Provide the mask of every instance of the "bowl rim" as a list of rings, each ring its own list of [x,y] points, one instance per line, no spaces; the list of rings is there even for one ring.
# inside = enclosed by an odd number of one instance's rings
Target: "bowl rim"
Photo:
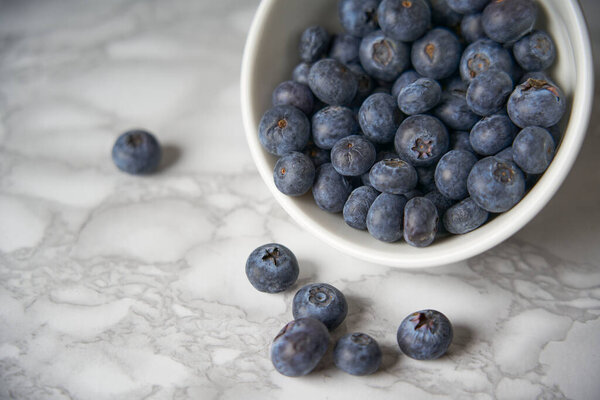
[[[273,183],[272,168],[263,154],[258,139],[258,121],[254,119],[256,105],[252,101],[251,77],[254,76],[260,38],[265,29],[264,22],[278,0],[261,0],[252,22],[244,49],[241,71],[241,88],[240,92],[243,123],[247,142],[256,166],[263,180],[277,201],[292,218],[303,228],[327,244],[356,258],[382,265],[405,268],[418,268],[438,266],[461,261],[477,255],[499,244],[517,232],[533,219],[545,206],[564,182],[576,159],[586,135],[593,103],[594,85],[594,73],[591,46],[587,25],[580,6],[576,0],[570,0],[567,5],[568,13],[563,19],[576,22],[578,36],[570,38],[575,60],[577,75],[568,125],[559,148],[551,165],[539,181],[519,203],[505,214],[511,216],[510,224],[507,219],[482,235],[476,240],[465,240],[461,246],[453,244],[446,246],[441,251],[439,245],[422,249],[409,255],[404,252],[368,253],[339,236],[333,234],[299,209],[294,203],[294,199],[280,193]],[[462,236],[470,235],[484,227]]]

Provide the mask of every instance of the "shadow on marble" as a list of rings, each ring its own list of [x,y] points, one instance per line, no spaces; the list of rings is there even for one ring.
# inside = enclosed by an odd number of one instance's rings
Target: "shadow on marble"
[[[394,369],[399,359],[400,351],[397,345],[388,345],[380,343],[380,347],[382,352],[382,361],[380,367],[376,373],[385,372]]]
[[[177,163],[181,156],[182,151],[179,147],[171,144],[167,144],[162,146],[162,155],[161,162],[159,166],[159,173],[163,172],[167,170]]]
[[[466,325],[460,324],[454,324],[453,327],[454,334],[453,341],[447,352],[447,356],[451,357],[456,356],[461,356],[468,352],[471,345],[472,345],[474,336],[474,332],[472,328]]]
[[[302,287],[310,283],[316,282],[317,272],[319,269],[319,267],[313,260],[300,258],[298,261],[300,268],[299,276],[296,282],[289,290],[294,291],[294,293]]]

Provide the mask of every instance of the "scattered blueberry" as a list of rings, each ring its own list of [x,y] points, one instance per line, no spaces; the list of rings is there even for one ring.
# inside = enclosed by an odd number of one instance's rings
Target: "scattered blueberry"
[[[402,352],[413,359],[422,360],[429,360],[436,359],[445,354],[451,343],[453,338],[453,329],[451,323],[445,315],[435,310],[422,310],[411,314],[404,319],[398,328],[397,337],[398,344]]]
[[[392,141],[403,118],[402,113],[398,110],[395,99],[391,95],[383,93],[376,93],[368,97],[363,103],[358,112],[358,121],[365,136],[375,143],[388,143]]]
[[[472,168],[478,160],[474,154],[463,150],[451,150],[444,155],[437,164],[435,172],[435,179],[436,187],[442,195],[454,200],[461,200],[468,196],[467,183],[467,179]]]
[[[293,299],[292,308],[293,315],[295,319],[304,318],[313,318],[322,322],[329,330],[333,330],[341,324],[347,315],[348,307],[347,302],[342,292],[333,286],[325,283],[313,283],[305,286],[298,290]]]
[[[438,230],[439,218],[436,206],[432,201],[424,197],[414,197],[407,202],[404,211],[404,226],[403,235],[406,242],[411,245],[417,247],[425,247],[430,245],[433,241]]]
[[[152,172],[158,168],[161,158],[162,153],[160,144],[153,134],[143,130],[130,130],[120,135],[116,141],[112,149],[112,158],[115,165],[122,171],[132,174],[144,174]]]
[[[367,215],[367,228],[370,234],[378,240],[391,243],[399,240],[402,236],[404,207],[405,207],[407,200],[405,196],[386,193],[381,193],[375,200],[371,206]]]
[[[481,119],[473,128],[470,133],[470,143],[474,151],[479,154],[485,156],[493,155],[510,146],[518,130],[507,115],[503,113],[498,113]]]
[[[411,58],[414,68],[420,75],[434,79],[442,79],[451,76],[457,68],[461,57],[461,47],[458,37],[446,28],[434,28],[413,43],[411,54]]]
[[[470,130],[480,118],[480,117],[473,113],[469,107],[466,100],[466,92],[459,89],[454,89],[452,90],[443,92],[441,99],[437,106],[433,109],[432,113],[444,123],[449,128],[453,130]]]
[[[401,124],[395,136],[395,148],[399,156],[404,160],[415,166],[426,166],[431,165],[438,161],[444,153],[448,150],[449,142],[449,137],[446,128],[442,122],[436,118],[428,115],[415,115],[404,120]]]
[[[363,333],[349,333],[339,338],[335,346],[333,352],[333,361],[336,367],[352,375],[362,376],[371,374],[377,371],[381,363],[382,357],[382,353],[378,344],[372,337]]]
[[[500,43],[507,43],[516,41],[531,31],[535,24],[537,16],[537,6],[533,0],[493,0],[485,7],[482,17],[482,26],[487,36],[493,40]]]
[[[354,112],[349,108],[341,106],[328,106],[316,112],[312,118],[312,129],[313,141],[317,147],[328,150],[332,148],[337,141],[347,136],[358,134],[360,129],[355,117]]]
[[[471,197],[477,205],[487,211],[495,213],[503,212],[508,210],[518,203],[523,197],[525,192],[525,179],[523,173],[514,162],[491,156],[478,161],[473,167],[469,175],[467,183],[468,190]]]
[[[416,71],[412,70],[407,70],[402,73],[396,80],[393,85],[391,92],[391,95],[397,100],[398,96],[403,88],[412,83],[421,77]]]
[[[258,247],[248,257],[245,268],[246,274],[250,282],[254,288],[262,292],[271,293],[276,293],[281,292],[291,287],[296,281],[299,274],[299,269],[297,260],[294,254],[289,248],[277,243],[270,243]]]
[[[315,62],[316,61],[326,54],[328,47],[329,47],[330,37],[327,31],[322,26],[311,26],[304,31],[301,36],[299,46],[299,54],[302,61],[309,63]]]
[[[308,78],[310,70],[312,66],[312,64],[302,62],[297,65],[294,69],[292,73],[292,79],[293,81],[301,84],[308,85]]]
[[[369,182],[374,188],[381,192],[396,194],[405,194],[412,190],[416,187],[418,180],[417,172],[413,166],[399,158],[390,158],[377,162],[371,169],[369,175]]]
[[[343,176],[336,172],[331,163],[326,163],[317,168],[315,179],[312,190],[313,196],[318,207],[326,211],[334,213],[338,213],[342,211],[345,203],[353,188],[350,182]]]
[[[398,106],[402,112],[408,115],[422,114],[428,111],[437,105],[441,99],[442,89],[438,82],[430,78],[421,78],[408,85],[402,90],[398,96]]]
[[[489,213],[480,207],[469,197],[447,209],[443,217],[443,223],[446,230],[451,233],[456,234],[462,234],[470,232],[484,224],[488,220]]]
[[[297,108],[290,105],[275,106],[264,113],[259,125],[259,140],[262,146],[271,154],[281,156],[292,151],[302,151],[308,142],[310,135],[310,122],[304,113]]]
[[[492,68],[504,71],[510,75],[514,69],[514,62],[508,50],[491,40],[487,39],[480,39],[469,45],[462,54],[460,64],[460,73],[463,80],[469,82],[480,74],[487,71]]]
[[[516,137],[512,145],[513,157],[514,162],[527,174],[541,174],[547,169],[554,156],[555,146],[554,141],[550,133],[544,128],[533,126],[523,128]]]
[[[331,105],[346,105],[351,103],[357,91],[358,81],[355,75],[350,69],[334,59],[321,59],[314,64],[311,69],[309,75],[309,86],[315,96],[325,103]]]
[[[378,29],[377,16],[377,9],[381,0],[341,0],[339,4],[339,16],[341,24],[348,33],[357,37],[362,37],[375,30]]]
[[[345,204],[343,210],[343,217],[346,224],[356,229],[363,230],[367,230],[366,222],[368,210],[376,198],[380,193],[371,186],[360,186],[352,191]]]
[[[461,25],[461,33],[466,42],[471,43],[475,42],[478,40],[486,38],[481,22],[482,13],[475,13],[466,15],[462,18]]]
[[[359,51],[359,56],[361,64],[366,72],[376,79],[390,82],[395,80],[410,63],[409,45],[386,36],[381,29],[370,33],[362,39]]]
[[[517,86],[509,98],[507,106],[508,115],[513,122],[518,126],[522,128],[529,126],[534,126],[549,127],[558,123],[564,114],[566,107],[566,101],[561,89],[550,81],[540,80],[529,78],[526,82]]]
[[[359,176],[368,171],[375,162],[376,154],[376,150],[373,144],[363,135],[352,135],[340,139],[333,147],[331,151],[331,162],[336,171],[341,174],[347,176]]]
[[[335,59],[344,64],[358,61],[358,53],[361,40],[358,38],[349,34],[342,33],[335,36],[332,41],[331,47],[329,51],[329,57]]]
[[[393,39],[407,42],[411,42],[422,36],[428,29],[431,19],[431,11],[429,6],[425,0],[382,0],[377,10],[378,22],[385,35]]]
[[[553,63],[556,57],[556,50],[552,39],[545,31],[535,31],[516,42],[513,47],[513,53],[516,61],[525,71],[541,71],[550,67]]]
[[[307,115],[311,115],[314,104],[314,98],[312,93],[308,86],[304,84],[292,81],[284,81],[277,86],[272,95],[272,100],[273,106],[288,105],[294,106],[302,111]]]
[[[467,103],[473,112],[481,116],[489,116],[499,111],[504,107],[506,100],[511,93],[513,88],[513,83],[511,78],[506,72],[496,69],[490,69],[484,72],[480,73],[472,79],[466,94]]]
[[[311,189],[315,175],[315,167],[312,160],[304,154],[299,152],[290,152],[280,158],[275,165],[273,174],[274,178],[274,182],[279,191],[289,196],[300,196],[306,193]]]

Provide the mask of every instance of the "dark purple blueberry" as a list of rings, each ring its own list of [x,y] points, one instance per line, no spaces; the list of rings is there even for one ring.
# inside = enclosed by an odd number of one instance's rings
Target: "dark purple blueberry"
[[[115,165],[122,171],[134,175],[151,173],[158,168],[161,158],[162,153],[160,144],[154,135],[144,130],[130,130],[120,135],[117,139],[112,149],[112,159]]]
[[[466,96],[467,103],[473,112],[481,116],[489,116],[503,109],[506,100],[513,90],[513,82],[510,76],[506,72],[496,69],[491,69],[481,73],[471,80]]]
[[[271,293],[276,293],[281,292],[291,287],[296,281],[299,274],[298,262],[294,254],[289,248],[277,243],[269,243],[256,248],[249,256],[246,263],[245,270],[248,279],[254,288],[262,292]]]
[[[358,61],[358,53],[361,40],[357,37],[348,34],[342,33],[334,36],[329,52],[329,58],[335,59],[344,64]]]
[[[362,39],[359,51],[359,56],[361,64],[365,71],[374,78],[384,81],[390,82],[395,80],[410,63],[410,58],[409,47],[405,43],[398,41],[386,36],[381,29],[370,33]]]
[[[436,189],[434,177],[435,165],[432,165],[427,167],[417,167],[415,168],[417,172],[418,178],[418,186],[422,191],[427,192]]]
[[[300,196],[306,193],[311,189],[315,175],[315,167],[311,159],[303,153],[295,152],[291,152],[279,158],[275,165],[273,173],[274,178],[274,182],[279,191],[289,196]]]
[[[415,247],[425,247],[430,245],[434,240],[438,230],[439,220],[437,209],[433,202],[424,197],[414,197],[407,202],[404,211],[404,224],[403,235],[406,242]]]
[[[525,83],[518,85],[510,96],[508,101],[507,108],[508,114],[513,123],[522,128],[529,126],[534,126],[549,127],[558,123],[565,112],[566,108],[566,99],[561,89],[550,81],[540,80],[530,78]]]
[[[514,161],[513,159],[513,155],[512,146],[510,146],[501,151],[494,155],[496,157],[503,160],[512,161],[510,162]]]
[[[514,141],[512,146],[514,162],[527,174],[540,174],[545,171],[554,157],[555,147],[554,141],[550,133],[544,128],[533,126],[525,128],[519,132]]]
[[[442,25],[449,27],[454,27],[460,23],[462,15],[456,12],[450,8],[448,4],[448,0],[428,0],[431,9],[433,26]]]
[[[493,155],[510,146],[516,134],[518,129],[506,114],[502,113],[498,113],[481,119],[472,129],[469,138],[472,149],[478,154],[485,156]]]
[[[375,83],[372,78],[368,75],[362,67],[358,61],[354,63],[350,63],[346,66],[354,73],[357,78],[358,84],[357,88],[357,92],[354,99],[352,103],[353,107],[360,107],[362,103],[373,91],[375,87]]]
[[[343,217],[346,224],[356,229],[362,230],[366,230],[367,228],[366,222],[368,210],[376,198],[380,193],[371,186],[360,186],[352,191],[345,204],[343,210]]]
[[[388,242],[395,242],[402,238],[403,220],[404,208],[406,204],[407,200],[405,196],[386,193],[381,193],[375,200],[371,206],[367,215],[367,228],[370,234],[375,238],[381,241]]]
[[[311,115],[314,105],[314,98],[311,91],[307,85],[291,81],[284,81],[277,86],[273,92],[272,99],[273,106],[288,105],[294,106],[302,111],[307,115]]]
[[[372,167],[369,176],[370,184],[376,189],[381,192],[396,194],[405,194],[412,190],[416,187],[418,180],[418,176],[414,167],[408,163],[398,158],[389,158],[378,162]]]
[[[425,0],[382,0],[377,10],[378,22],[385,35],[393,39],[407,42],[411,42],[422,36],[428,29],[431,19],[431,11],[429,6]]]
[[[545,31],[534,31],[516,42],[513,47],[513,54],[518,64],[526,71],[541,71],[547,69],[553,64],[556,57],[556,51],[554,43],[551,37]]]
[[[302,318],[313,318],[322,322],[329,330],[333,330],[341,324],[347,315],[348,308],[347,302],[342,292],[333,286],[325,283],[313,283],[305,286],[298,290],[293,299],[292,306],[293,315],[295,319]]]
[[[292,79],[293,81],[301,84],[308,85],[308,78],[310,70],[312,64],[302,62],[295,67],[292,74]]]
[[[465,15],[462,19],[461,24],[461,33],[463,37],[467,43],[472,43],[478,40],[487,38],[482,26],[481,21],[482,14],[479,13]]]
[[[326,29],[320,26],[311,26],[304,31],[301,36],[299,46],[299,51],[300,59],[305,62],[311,63],[316,61],[326,54],[329,46],[330,36],[326,30]]]
[[[335,143],[342,138],[348,136],[358,134],[360,130],[353,111],[349,108],[341,106],[328,106],[316,112],[312,118],[312,133],[314,144],[320,148],[328,150],[332,148]]]
[[[364,101],[359,110],[358,115],[358,121],[365,136],[375,143],[381,144],[392,142],[396,132],[404,116],[397,107],[395,99],[391,95],[382,93],[377,93],[371,95]]]
[[[447,0],[450,8],[456,12],[463,14],[471,14],[476,13],[482,10],[487,4],[490,0]]]
[[[474,230],[484,224],[487,220],[489,216],[488,212],[481,208],[469,197],[447,209],[443,217],[443,223],[446,230],[451,233],[456,234],[464,234]]]
[[[429,192],[425,195],[425,198],[429,199],[436,207],[439,216],[441,216],[451,207],[455,204],[454,200],[450,199],[443,195],[436,189]]]
[[[315,145],[312,142],[308,144],[303,153],[310,158],[316,168],[326,163],[330,163],[330,151],[320,148]]]
[[[346,31],[348,33],[354,36],[362,37],[375,30],[378,29],[377,18],[377,9],[381,0],[340,0],[338,12],[341,24]]]
[[[411,54],[411,58],[414,68],[420,75],[434,79],[443,79],[452,75],[458,67],[461,55],[461,46],[458,37],[446,28],[435,28],[413,43]]]
[[[450,135],[450,143],[449,150],[462,150],[470,152],[474,154],[476,153],[471,145],[470,140],[470,133],[466,131],[453,131]]]
[[[333,361],[336,367],[352,375],[361,376],[373,374],[379,368],[382,358],[382,353],[378,344],[372,337],[363,333],[349,333],[339,338],[335,346],[333,352]]]
[[[402,112],[408,115],[422,114],[428,111],[437,105],[441,99],[442,89],[438,82],[430,78],[421,78],[406,86],[400,93],[397,98],[398,106]]]
[[[347,67],[336,60],[332,59],[323,59],[316,62],[312,67],[309,74],[309,86],[315,96],[325,103],[331,105],[347,105],[351,103],[357,91],[358,81],[354,73]]]
[[[396,100],[399,94],[403,88],[412,83],[421,77],[416,71],[412,70],[407,70],[402,73],[396,80],[393,85],[391,92],[391,94]]]
[[[514,63],[509,51],[500,45],[488,39],[480,39],[471,44],[467,47],[462,55],[460,63],[460,75],[464,81],[469,82],[480,74],[487,71],[492,68],[504,71],[510,75],[513,73]]]
[[[444,91],[438,105],[433,109],[432,113],[438,118],[450,129],[467,131],[471,129],[480,118],[470,110],[466,100],[466,92],[458,89],[448,91]]]
[[[261,120],[259,126],[259,140],[262,146],[270,153],[274,155],[280,156],[293,151],[302,151],[308,143],[310,136],[310,122],[304,113],[294,106],[288,105],[274,107],[266,111]]]
[[[376,155],[376,150],[373,144],[363,135],[352,135],[340,139],[333,147],[331,151],[331,162],[336,171],[341,174],[347,176],[359,176],[366,172],[371,168],[375,161]]]
[[[449,198],[455,200],[461,200],[468,196],[467,183],[467,179],[472,168],[477,161],[477,157],[472,153],[462,150],[451,150],[442,157],[438,163],[435,172],[435,180],[436,186],[440,193]]]
[[[317,168],[315,179],[312,190],[313,196],[317,206],[327,212],[338,213],[342,211],[345,203],[353,188],[348,179],[336,172],[331,163],[326,163]]]
[[[523,173],[514,162],[491,156],[478,161],[473,167],[469,175],[467,182],[468,192],[477,205],[487,211],[495,213],[503,212],[508,210],[518,203],[523,197],[525,193],[525,179]]]
[[[438,311],[434,310],[422,310],[411,314],[404,319],[398,328],[397,337],[398,344],[402,352],[413,359],[422,360],[429,360],[436,359],[445,354],[451,343],[453,338],[453,329],[452,325],[446,316]]]
[[[536,3],[532,0],[492,0],[484,9],[482,17],[482,26],[487,36],[493,40],[500,43],[508,43],[516,41],[528,33],[534,28],[537,17],[537,8]]]
[[[399,156],[404,160],[415,166],[425,166],[432,165],[437,162],[448,149],[449,143],[449,137],[446,128],[442,122],[436,118],[428,115],[415,115],[404,120],[399,127],[395,137],[395,148]]]
[[[277,371],[285,376],[294,377],[306,375],[314,369],[323,357],[329,347],[330,337],[328,330],[321,322],[313,318],[302,318],[290,322],[282,328],[273,341],[271,348],[271,359],[274,366]]]

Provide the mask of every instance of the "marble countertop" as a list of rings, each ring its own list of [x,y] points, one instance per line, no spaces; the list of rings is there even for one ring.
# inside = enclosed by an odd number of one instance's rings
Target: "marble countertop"
[[[243,134],[239,101],[239,72],[244,39],[259,0],[146,0],[77,1],[73,0],[0,1],[0,399],[337,399],[360,398],[466,399],[600,399],[600,173],[600,101],[596,105],[588,136],[576,165],[555,198],[530,224],[509,240],[486,253],[462,263],[417,272],[382,267],[355,260],[323,244],[300,229],[272,199],[254,167]],[[268,357],[270,341],[291,316],[290,304],[294,290],[275,295],[259,294],[246,280],[243,263],[252,249],[270,240],[284,243],[297,253],[301,269],[298,285],[316,281],[329,282],[343,291],[349,300],[349,317],[334,335],[361,330],[375,337],[383,347],[384,359],[380,372],[370,377],[351,377],[326,363],[308,377],[289,379],[275,372]],[[406,314],[425,307],[442,310],[455,324],[455,339],[447,356],[432,362],[417,362],[400,354],[395,343],[396,328]],[[131,127],[144,127],[156,133],[166,149],[161,173],[139,178],[117,172],[108,155],[117,134]],[[594,0],[582,0],[589,21],[600,21],[600,5]],[[595,50],[600,50],[600,24],[591,24]]]

